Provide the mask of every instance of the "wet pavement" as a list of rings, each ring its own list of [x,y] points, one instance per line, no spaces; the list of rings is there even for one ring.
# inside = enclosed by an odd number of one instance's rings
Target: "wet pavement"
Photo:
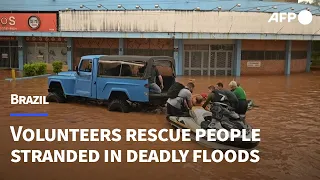
[[[320,108],[320,71],[307,74],[294,74],[289,77],[281,76],[269,76],[241,77],[240,81],[241,85],[246,91],[248,99],[252,99],[260,108],[255,108],[247,113],[247,121],[255,128],[261,129],[261,142],[259,146],[260,154],[260,160],[257,164],[249,163],[127,163],[105,163],[101,161],[94,163],[19,163],[15,164],[10,162],[12,149],[38,149],[42,150],[49,149],[95,149],[101,152],[106,149],[136,150],[141,149],[165,149],[169,150],[178,149],[187,150],[206,149],[195,142],[156,142],[152,143],[140,142],[56,142],[13,142],[9,125],[22,125],[26,128],[109,128],[119,128],[123,130],[127,128],[152,128],[161,129],[170,127],[166,120],[164,115],[158,114],[136,113],[125,114],[108,111],[105,107],[85,104],[62,104],[50,103],[50,105],[10,105],[10,94],[27,95],[47,95],[47,78],[41,78],[12,82],[4,81],[4,77],[10,77],[10,71],[0,71],[0,85],[1,89],[0,98],[1,107],[0,112],[0,132],[1,140],[0,163],[0,180],[33,179],[51,180],[56,179],[142,179],[191,179],[195,180],[232,179],[320,179],[320,120],[319,116]],[[207,92],[207,85],[221,81],[226,85],[233,77],[192,77],[195,81],[196,86],[195,93]],[[47,112],[50,117],[9,117],[9,114],[16,112]],[[179,77],[178,81],[187,82],[191,77]]]

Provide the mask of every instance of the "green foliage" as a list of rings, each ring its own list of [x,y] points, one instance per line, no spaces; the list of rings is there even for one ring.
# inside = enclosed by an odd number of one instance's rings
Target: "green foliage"
[[[298,3],[302,4],[311,5],[317,6],[320,6],[320,0],[312,0],[314,1],[309,2],[311,1],[302,1]]]
[[[47,73],[47,64],[42,62],[37,62],[35,63],[25,64],[23,68],[24,76],[31,76],[42,75]]]
[[[53,72],[56,73],[58,73],[62,71],[63,66],[63,62],[61,61],[54,61],[52,64],[53,68]]]
[[[24,64],[23,70],[24,74],[24,76],[35,76],[36,74],[35,69],[33,64]]]

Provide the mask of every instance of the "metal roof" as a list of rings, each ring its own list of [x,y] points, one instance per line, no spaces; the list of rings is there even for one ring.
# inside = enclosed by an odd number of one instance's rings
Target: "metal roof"
[[[200,11],[207,11],[218,10],[218,7],[221,7],[221,11],[231,11],[248,12],[246,11],[255,12],[298,12],[307,8],[309,8],[312,14],[320,14],[320,8],[316,6],[294,3],[261,1],[245,0],[233,1],[235,0],[221,0],[217,1],[205,0],[180,0],[172,1],[166,0],[162,1],[150,0],[141,0],[137,1],[125,0],[111,1],[107,2],[103,0],[90,1],[86,0],[71,0],[66,2],[64,1],[50,1],[40,0],[36,1],[32,0],[16,0],[14,1],[6,1],[0,2],[0,11],[53,11],[66,10],[66,8],[70,8],[76,10],[128,10],[126,11],[133,10],[137,11],[142,10],[189,10],[191,11],[199,8]],[[120,3],[124,8],[117,8]],[[143,9],[137,9],[136,6],[139,6]],[[234,7],[238,4],[242,5],[239,7]],[[155,4],[159,5],[157,9]],[[104,7],[98,6],[100,4]],[[79,7],[83,4],[82,8]],[[292,7],[295,10],[291,10]]]

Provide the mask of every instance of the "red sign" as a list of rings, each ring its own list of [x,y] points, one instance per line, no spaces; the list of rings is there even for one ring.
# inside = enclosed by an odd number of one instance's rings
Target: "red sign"
[[[10,37],[4,36],[0,36],[0,41],[8,41],[12,40],[13,41],[17,40],[17,37]]]
[[[53,13],[34,13],[36,14],[30,13],[0,13],[0,31],[33,31],[48,32],[57,31],[57,14]]]

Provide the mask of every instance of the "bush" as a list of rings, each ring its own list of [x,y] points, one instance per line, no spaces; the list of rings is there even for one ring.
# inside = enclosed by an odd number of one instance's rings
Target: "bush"
[[[52,64],[53,68],[53,72],[56,73],[58,73],[62,71],[63,63],[62,61],[54,61]]]
[[[24,74],[24,76],[35,76],[36,74],[36,72],[33,64],[24,64],[23,70]]]
[[[42,75],[47,73],[47,64],[42,62],[39,62],[35,63],[25,64],[23,69],[24,73],[24,76],[31,76]]]
[[[37,75],[43,75],[47,73],[47,64],[42,62],[38,62],[40,63],[34,63],[36,74]]]

